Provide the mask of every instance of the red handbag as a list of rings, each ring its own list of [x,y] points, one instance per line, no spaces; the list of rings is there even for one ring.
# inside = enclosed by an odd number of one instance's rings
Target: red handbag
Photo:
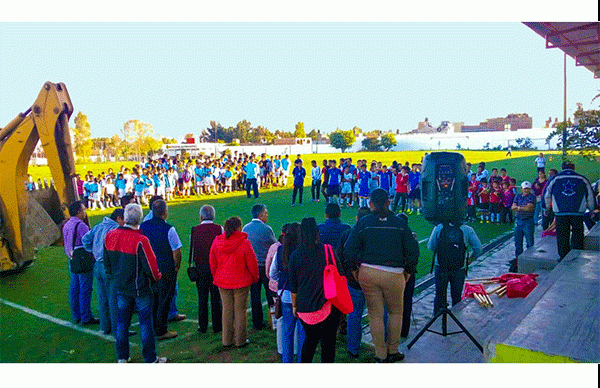
[[[342,314],[350,314],[353,310],[353,303],[349,291],[346,278],[339,274],[336,264],[333,249],[330,244],[325,244],[325,252],[326,264],[323,275],[323,283],[325,298],[331,302]]]

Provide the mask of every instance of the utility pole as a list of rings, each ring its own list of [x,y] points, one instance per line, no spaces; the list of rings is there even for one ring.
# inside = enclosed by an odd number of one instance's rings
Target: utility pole
[[[567,59],[567,55],[568,54],[564,53],[564,87],[563,110],[563,117],[564,127],[562,137],[562,147],[563,149],[562,151],[563,161],[566,157],[566,151],[567,129],[567,73],[566,69]]]

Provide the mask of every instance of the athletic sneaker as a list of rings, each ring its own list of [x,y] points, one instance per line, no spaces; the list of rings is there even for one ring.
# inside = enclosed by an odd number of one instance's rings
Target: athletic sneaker
[[[168,358],[166,357],[157,357],[155,361],[152,363],[166,363],[168,362]]]
[[[130,363],[131,361],[131,357],[127,358],[129,359],[118,359],[117,363]]]

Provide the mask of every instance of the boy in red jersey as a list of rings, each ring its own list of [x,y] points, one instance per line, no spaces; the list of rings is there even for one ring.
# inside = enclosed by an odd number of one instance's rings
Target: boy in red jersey
[[[480,187],[477,193],[478,197],[478,202],[479,202],[477,206],[480,210],[481,218],[481,223],[485,222],[490,223],[489,206],[490,189],[488,186],[487,179],[483,177],[480,181]]]
[[[494,181],[491,186],[490,197],[490,212],[491,222],[500,223],[500,211],[502,198],[503,192],[502,194],[502,189],[500,185],[497,181]]]
[[[467,221],[476,221],[476,214],[477,196],[477,192],[479,188],[479,182],[476,181],[476,175],[471,173],[468,189],[468,193],[467,204],[468,206]]]

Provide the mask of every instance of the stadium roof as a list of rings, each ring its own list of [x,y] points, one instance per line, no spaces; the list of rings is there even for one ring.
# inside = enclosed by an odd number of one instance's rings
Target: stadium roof
[[[589,70],[594,74],[594,78],[600,78],[600,22],[524,22],[524,24],[546,39],[546,48],[558,48],[571,57],[575,59],[576,66],[583,66]]]

